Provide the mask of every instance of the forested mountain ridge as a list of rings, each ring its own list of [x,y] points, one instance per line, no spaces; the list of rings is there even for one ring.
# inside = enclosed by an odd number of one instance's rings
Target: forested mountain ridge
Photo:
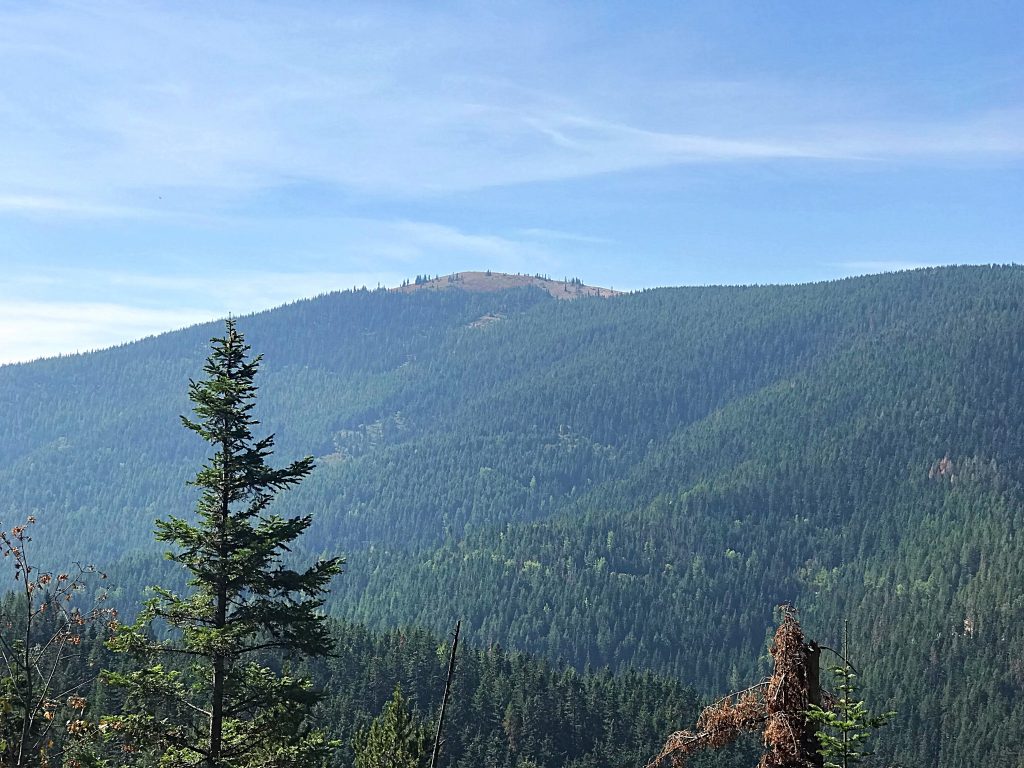
[[[254,349],[265,354],[260,416],[278,435],[278,456],[317,455],[320,469],[279,507],[312,510],[318,519],[306,545],[349,556],[349,572],[336,581],[334,611],[381,627],[414,622],[440,631],[463,616],[470,640],[535,651],[581,666],[651,667],[715,693],[761,674],[773,606],[786,599],[800,607],[808,634],[832,645],[842,616],[850,615],[855,655],[864,662],[867,692],[902,712],[885,745],[890,755],[923,765],[1013,764],[1023,738],[1024,574],[1019,555],[1024,473],[1024,268],[937,268],[800,286],[661,289],[602,300],[555,301],[543,291],[345,292],[300,302],[238,321]],[[85,559],[107,566],[125,591],[158,580],[151,520],[192,507],[186,481],[203,456],[177,422],[216,325],[210,324],[93,354],[0,367],[0,506],[5,521],[35,513],[40,521],[40,556]]]

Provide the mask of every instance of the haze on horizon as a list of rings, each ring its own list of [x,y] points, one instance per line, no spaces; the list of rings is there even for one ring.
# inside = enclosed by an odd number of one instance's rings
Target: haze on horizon
[[[301,2],[227,7],[165,2],[0,2],[0,63],[6,75],[0,113],[0,363],[96,348],[232,313],[241,314],[331,290],[398,283],[416,275],[487,269],[566,277],[621,290],[676,284],[803,282],[930,265],[1021,261],[1024,197],[1024,17],[1014,3],[826,3],[792,9],[737,2],[559,5],[530,2],[502,8],[472,3],[331,5]]]

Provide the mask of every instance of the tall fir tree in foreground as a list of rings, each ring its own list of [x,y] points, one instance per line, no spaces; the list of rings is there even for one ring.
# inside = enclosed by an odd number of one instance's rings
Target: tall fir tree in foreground
[[[295,570],[283,558],[294,541],[312,524],[309,514],[286,519],[267,511],[277,492],[294,486],[313,471],[313,459],[306,457],[278,470],[268,465],[275,437],[254,438],[251,430],[259,423],[252,415],[257,390],[254,380],[262,356],[249,357],[250,349],[230,318],[223,337],[212,339],[212,350],[203,369],[207,378],[189,385],[195,420],[182,416],[183,425],[209,443],[215,452],[191,483],[201,490],[194,522],[173,516],[157,521],[156,539],[172,546],[166,557],[188,569],[190,593],[180,595],[158,587],[133,626],[121,628],[111,647],[138,656],[145,666],[129,673],[107,673],[107,681],[124,689],[125,712],[109,721],[107,730],[121,746],[120,764],[157,760],[157,765],[214,768],[314,766],[325,762],[332,747],[322,734],[307,729],[307,716],[318,698],[307,680],[277,673],[265,665],[267,658],[323,655],[330,650],[330,636],[320,609],[330,581],[341,569],[341,558],[321,560],[305,570]]]

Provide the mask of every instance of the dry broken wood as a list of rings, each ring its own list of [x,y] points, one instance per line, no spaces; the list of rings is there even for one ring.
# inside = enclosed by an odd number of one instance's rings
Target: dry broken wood
[[[682,730],[671,734],[660,752],[648,762],[646,768],[684,768],[687,756],[703,749],[716,749],[731,743],[744,733],[761,732],[765,749],[757,768],[821,768],[823,760],[817,753],[818,744],[814,724],[806,718],[809,705],[822,703],[819,673],[820,648],[813,642],[807,643],[792,606],[783,606],[784,618],[775,635],[771,651],[774,667],[771,677],[749,688],[729,694],[703,710],[698,718],[695,731]]]

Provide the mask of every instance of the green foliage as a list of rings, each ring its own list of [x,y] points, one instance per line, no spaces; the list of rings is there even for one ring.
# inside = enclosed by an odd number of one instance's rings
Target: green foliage
[[[607,670],[581,672],[531,656],[494,647],[479,649],[460,644],[458,665],[446,720],[441,764],[446,768],[516,768],[520,763],[541,768],[635,768],[657,750],[667,733],[696,718],[701,700],[694,690],[676,680],[644,672],[611,673]],[[409,709],[423,713],[438,712],[447,668],[445,639],[417,628],[376,634],[359,625],[333,621],[330,628],[337,642],[330,656],[305,660],[304,669],[323,696],[312,714],[310,728],[324,731],[328,740],[343,742],[332,765],[352,766],[355,756],[353,749],[357,733],[368,730],[400,686]],[[754,740],[702,764],[710,768],[748,768],[757,761],[758,743]],[[133,660],[117,653],[108,666],[128,672]],[[107,699],[106,708],[97,703],[98,713],[117,711],[118,703]],[[110,765],[122,765],[128,758],[112,753]]]
[[[431,737],[428,727],[419,721],[409,709],[398,686],[381,713],[369,726],[357,732],[353,740],[354,768],[425,768],[430,754]]]
[[[875,753],[867,748],[867,741],[874,731],[886,725],[896,714],[892,711],[877,715],[871,714],[865,702],[858,697],[857,675],[848,661],[843,665],[832,667],[832,672],[836,698],[831,707],[823,708],[812,704],[808,711],[808,718],[818,726],[816,736],[821,746],[819,753],[825,758],[824,768],[844,768],[862,762],[864,758]]]
[[[325,610],[380,630],[414,624],[442,633],[462,616],[467,646],[500,644],[585,668],[646,668],[690,682],[710,697],[730,689],[730,679],[758,679],[765,671],[765,638],[775,624],[769,606],[788,601],[798,606],[807,632],[829,644],[828,628],[851,616],[857,647],[877,662],[863,695],[902,713],[878,746],[879,759],[944,768],[998,763],[1024,740],[1024,605],[1018,541],[1024,517],[1024,267],[963,267],[874,276],[813,285],[658,289],[607,300],[556,301],[536,290],[504,293],[355,291],[327,295],[247,318],[247,338],[267,355],[257,414],[284,454],[317,456],[318,471],[274,505],[283,517],[316,510],[315,522],[295,544],[295,560],[346,551],[352,573],[333,587]],[[92,354],[0,368],[0,514],[40,509],[40,554],[103,562],[120,588],[120,607],[134,604],[136,584],[157,583],[180,590],[183,570],[152,557],[151,519],[188,506],[184,482],[203,455],[171,421],[188,406],[179,382],[200,370],[211,328],[203,326]]]
[[[441,764],[446,768],[515,768],[521,762],[543,768],[636,768],[658,749],[666,734],[697,716],[700,701],[695,691],[672,679],[637,671],[612,674],[607,669],[582,672],[532,656],[495,647],[479,649],[460,643],[458,663],[445,721]],[[442,701],[449,646],[441,636],[414,629],[376,633],[357,625],[338,623],[332,628],[338,640],[334,654],[310,667],[315,680],[328,694],[319,713],[319,722],[344,744],[339,763],[350,766],[354,757],[351,748],[356,733],[366,727],[392,697],[396,684],[420,713],[436,713]],[[713,768],[747,768],[757,760],[755,746],[738,754],[716,757]]]
[[[160,767],[205,765],[211,768],[240,768],[244,766],[309,766],[325,761],[332,746],[320,733],[308,730],[308,715],[318,698],[307,679],[273,671],[262,662],[271,653],[314,656],[329,651],[330,635],[320,610],[330,579],[341,570],[339,558],[323,559],[305,570],[295,570],[282,558],[313,520],[307,515],[283,518],[267,511],[277,492],[298,484],[314,468],[311,457],[277,470],[266,464],[274,446],[274,437],[254,438],[255,377],[261,357],[248,359],[249,347],[229,319],[224,337],[213,339],[203,381],[190,383],[189,393],[196,419],[181,418],[186,427],[216,449],[192,482],[200,491],[195,523],[173,516],[157,521],[157,540],[175,546],[166,556],[189,572],[190,594],[180,595],[168,588],[155,588],[134,625],[122,627],[111,644],[112,649],[133,655],[144,667],[106,673],[107,682],[124,690],[123,711],[107,720],[108,732],[128,754],[144,762],[155,756]]]

